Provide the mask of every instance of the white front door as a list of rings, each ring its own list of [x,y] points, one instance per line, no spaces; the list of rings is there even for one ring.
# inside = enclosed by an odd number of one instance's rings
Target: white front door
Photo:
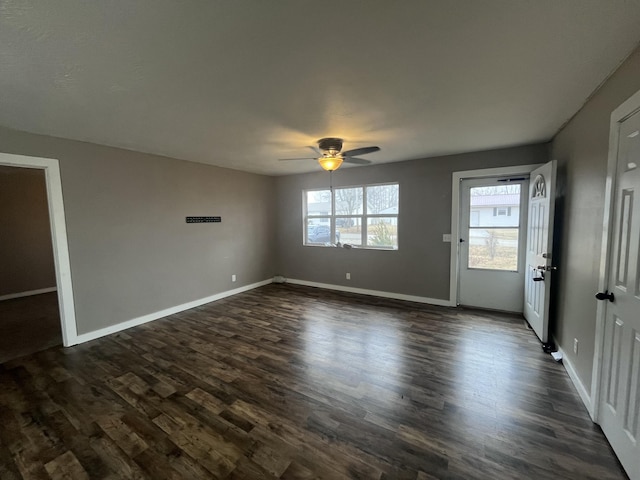
[[[620,124],[617,161],[611,255],[609,263],[608,290],[597,295],[606,303],[604,334],[604,345],[600,393],[599,423],[630,478],[640,480],[640,281],[640,113],[636,113]]]
[[[516,178],[503,177],[471,179],[461,180],[460,199],[460,242],[458,304],[468,306],[515,312],[522,312],[524,275],[524,231],[520,228],[526,224],[526,194],[529,176],[520,176]]]
[[[552,262],[553,258],[551,249],[552,245],[555,196],[556,164],[554,160],[531,172],[528,196],[528,215],[524,304],[524,316],[543,344],[548,343],[548,331],[550,287],[553,270]]]

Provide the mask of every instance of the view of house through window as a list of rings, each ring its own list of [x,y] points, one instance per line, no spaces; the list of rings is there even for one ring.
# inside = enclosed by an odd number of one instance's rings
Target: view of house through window
[[[331,190],[310,190],[305,192],[305,245],[318,245],[347,244],[363,248],[398,249],[398,210],[399,184],[386,184],[381,185],[358,186],[333,189],[333,196]]]
[[[469,245],[468,268],[473,268],[518,271],[518,240],[520,221],[520,207],[521,187],[520,183],[510,185],[501,185],[477,187],[470,188]]]

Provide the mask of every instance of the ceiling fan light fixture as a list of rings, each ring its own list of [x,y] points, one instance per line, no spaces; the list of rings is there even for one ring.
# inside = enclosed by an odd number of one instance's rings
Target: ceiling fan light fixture
[[[362,147],[345,151],[342,151],[343,141],[341,138],[328,137],[318,140],[318,149],[311,147],[320,157],[291,158],[279,159],[280,161],[299,160],[316,160],[325,171],[331,172],[337,170],[344,163],[359,165],[366,165],[372,163],[368,160],[358,158],[359,156],[380,151],[380,148],[376,146]]]
[[[317,159],[322,168],[327,171],[334,171],[338,169],[342,165],[343,161],[342,157],[332,156],[324,156]]]

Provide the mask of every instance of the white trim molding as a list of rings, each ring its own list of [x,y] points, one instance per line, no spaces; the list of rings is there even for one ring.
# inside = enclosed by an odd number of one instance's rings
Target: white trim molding
[[[76,338],[76,344],[84,343],[93,340],[115,333],[159,319],[177,313],[209,303],[272,283],[272,279],[262,281],[244,286],[235,289],[222,292],[203,298],[155,312],[107,327],[83,334],[78,335]]]
[[[532,171],[541,166],[543,164],[531,164],[525,165],[462,171],[452,173],[452,200],[451,223],[451,245],[450,268],[450,297],[448,305],[453,306],[458,306],[459,265],[459,244],[460,234],[459,230],[460,216],[460,184],[463,179],[473,179],[487,177],[522,175],[527,175]]]
[[[8,300],[12,299],[25,297],[54,292],[58,290],[55,286],[53,287],[33,290],[14,293],[0,296],[0,301]]]
[[[612,230],[614,218],[614,203],[619,135],[620,124],[625,120],[640,110],[640,91],[638,91],[612,112],[610,119],[610,127],[607,172],[604,201],[603,230],[600,255],[600,265],[598,283],[598,291],[605,291],[609,282],[609,271],[611,262],[610,258],[612,246]],[[592,373],[591,396],[593,407],[593,420],[598,424],[601,388],[601,384],[604,344],[604,328],[606,316],[607,302],[597,302],[594,354]]]
[[[68,346],[76,344],[77,331],[70,262],[60,170],[58,160],[54,159],[0,153],[0,165],[5,165],[13,167],[43,169],[45,174],[55,270],[63,345]]]
[[[389,292],[351,287],[346,286],[322,283],[296,279],[287,279],[286,282],[291,284],[321,288],[326,289],[373,296],[421,303],[439,306],[450,306],[449,300],[443,299],[439,299]]]
[[[582,382],[569,358],[559,346],[558,346],[558,350],[562,355],[562,363],[568,375],[588,412],[593,422],[594,420],[594,414],[593,405],[590,394]],[[555,345],[559,344],[554,338]]]

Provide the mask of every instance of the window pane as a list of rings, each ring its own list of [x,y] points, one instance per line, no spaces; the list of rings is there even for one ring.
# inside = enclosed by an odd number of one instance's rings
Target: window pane
[[[335,189],[335,203],[336,215],[354,215],[363,213],[363,190],[361,186],[356,188],[341,188]]]
[[[336,226],[337,236],[342,244],[348,244],[360,246],[362,245],[362,217],[340,217],[336,219]]]
[[[306,232],[306,244],[331,244],[337,242],[331,240],[331,222],[330,218],[312,218],[308,220]]]
[[[366,187],[367,201],[367,214],[389,214],[398,215],[398,207],[399,187],[398,183],[393,185],[383,185]]]
[[[367,221],[367,246],[374,247],[380,247],[393,248],[397,249],[398,245],[397,238],[397,217],[381,217],[379,218],[369,218]]]
[[[480,229],[475,228],[469,230],[469,249],[468,268],[477,268],[499,270],[517,271],[518,263],[518,228]]]
[[[519,212],[521,184],[513,184],[511,185],[503,185],[479,187],[470,188],[470,226],[493,227],[500,226],[515,227],[519,227]]]
[[[318,190],[316,191],[307,191],[307,200],[306,204],[307,210],[307,216],[324,216],[332,214],[331,207],[331,194],[330,190]]]

